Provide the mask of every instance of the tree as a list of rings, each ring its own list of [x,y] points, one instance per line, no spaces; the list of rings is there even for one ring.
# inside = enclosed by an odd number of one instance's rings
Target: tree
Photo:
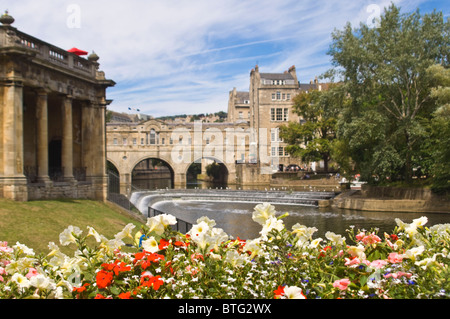
[[[429,73],[436,82],[436,87],[432,89],[431,96],[436,102],[438,106],[437,110],[433,113],[433,117],[431,123],[431,132],[430,137],[431,143],[428,143],[428,150],[431,155],[432,161],[431,171],[433,175],[433,181],[432,190],[438,193],[450,192],[450,69],[447,69],[440,65],[435,65],[428,69]]]
[[[288,145],[286,149],[290,155],[303,159],[302,161],[313,162],[323,160],[325,172],[328,172],[329,163],[331,159],[332,145],[336,137],[335,128],[338,114],[344,97],[343,92],[338,86],[334,85],[325,91],[314,90],[309,92],[303,92],[294,97],[293,111],[303,119],[300,123],[294,122],[290,122],[286,125],[280,126],[280,136]]]
[[[335,72],[341,77],[347,91],[351,97],[351,101],[343,111],[338,121],[337,134],[339,138],[344,140],[352,158],[366,180],[370,180],[373,176],[395,178],[400,175],[409,183],[412,178],[413,167],[420,166],[421,156],[417,156],[420,151],[420,142],[428,137],[426,128],[430,123],[432,114],[437,108],[430,94],[432,81],[426,70],[433,64],[448,66],[450,49],[449,45],[450,21],[445,22],[441,11],[421,16],[418,10],[411,14],[400,14],[400,9],[392,4],[381,17],[379,27],[373,28],[363,24],[357,29],[353,29],[349,23],[342,31],[336,30],[332,35],[333,40],[329,53],[332,58]]]

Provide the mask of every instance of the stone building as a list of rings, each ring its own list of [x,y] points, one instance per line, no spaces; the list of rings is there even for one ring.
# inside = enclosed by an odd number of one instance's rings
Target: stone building
[[[287,153],[285,144],[279,135],[279,126],[288,124],[288,122],[298,122],[303,120],[298,115],[293,112],[293,98],[302,91],[319,90],[326,89],[326,84],[322,84],[318,82],[317,78],[308,84],[301,84],[298,80],[295,66],[290,67],[288,70],[282,73],[260,73],[258,65],[250,71],[250,79],[249,92],[239,92],[234,88],[230,93],[228,108],[228,121],[236,123],[243,121],[247,121],[252,129],[255,133],[255,138],[254,142],[257,147],[256,153],[260,158],[266,154],[270,158],[270,162],[266,161],[263,163],[259,159],[259,163],[264,164],[260,168],[264,174],[285,170],[288,165],[309,165],[309,163],[300,163],[299,159],[293,158]]]
[[[87,198],[104,200],[106,196],[107,179],[106,174],[106,152],[105,113],[106,107],[111,101],[106,100],[106,88],[116,85],[113,81],[105,78],[105,73],[99,70],[98,56],[93,53],[86,59],[24,33],[12,26],[14,19],[6,12],[0,19],[0,197],[21,201],[40,199],[65,198]]]

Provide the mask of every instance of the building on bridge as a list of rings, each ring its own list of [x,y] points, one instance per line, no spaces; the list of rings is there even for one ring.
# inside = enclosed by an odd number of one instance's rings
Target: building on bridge
[[[295,66],[290,67],[288,70],[282,73],[260,73],[258,64],[250,73],[250,82],[249,91],[239,92],[234,89],[230,93],[228,105],[228,121],[234,123],[247,122],[251,128],[259,138],[256,153],[260,155],[267,153],[271,160],[260,167],[263,174],[279,171],[283,171],[290,165],[301,165],[303,168],[310,169],[310,163],[300,163],[300,160],[290,156],[286,150],[287,144],[283,142],[279,135],[279,126],[288,124],[288,122],[301,122],[303,119],[293,112],[293,98],[301,92],[326,89],[327,84],[320,84],[317,79],[307,84],[301,84],[298,80]]]
[[[191,122],[185,121],[166,121],[155,119],[125,123],[118,121],[107,122],[107,161],[113,166],[120,177],[120,193],[129,195],[137,175],[147,170],[147,175],[164,176],[168,172],[157,171],[158,165],[154,165],[156,160],[164,163],[170,173],[170,184],[165,186],[179,188],[186,187],[189,170],[194,163],[201,164],[202,174],[206,165],[214,161],[220,165],[229,185],[256,186],[269,186],[273,173],[293,164],[300,164],[299,160],[290,157],[286,150],[286,144],[280,139],[278,126],[293,121],[302,121],[292,110],[292,100],[299,92],[322,88],[317,80],[308,84],[299,84],[294,66],[284,73],[260,73],[257,65],[250,73],[250,87],[248,92],[241,92],[234,89],[229,93],[227,121],[222,123],[207,123],[200,121]]]
[[[0,17],[0,186],[0,197],[23,201],[37,199],[64,198],[79,198],[106,199],[107,183],[106,162],[105,109],[110,102],[106,98],[106,88],[116,85],[113,81],[106,79],[104,72],[99,71],[98,57],[94,52],[86,59],[26,34],[12,26],[14,19],[6,13]]]

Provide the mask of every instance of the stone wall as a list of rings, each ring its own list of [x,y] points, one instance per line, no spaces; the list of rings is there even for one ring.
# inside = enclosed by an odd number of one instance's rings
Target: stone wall
[[[67,198],[76,199],[96,199],[96,191],[95,186],[91,183],[78,183],[78,185],[74,185],[70,183],[53,183],[52,185],[38,184],[40,183],[32,184],[28,185],[28,200],[40,200],[42,199],[47,200]]]
[[[336,197],[332,203],[332,207],[343,209],[368,211],[389,212],[403,212],[426,213],[450,213],[450,201],[444,197],[435,195],[426,189],[400,189],[385,187],[363,187],[363,191],[348,191]]]

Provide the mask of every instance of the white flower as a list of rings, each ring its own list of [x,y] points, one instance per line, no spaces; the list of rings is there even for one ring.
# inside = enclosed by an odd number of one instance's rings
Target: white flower
[[[151,217],[153,218],[148,218],[146,225],[147,226],[149,227],[149,232],[153,232],[153,231],[158,235],[162,235],[164,232],[164,225],[155,217]]]
[[[121,240],[128,237],[131,238],[133,238],[131,231],[136,227],[134,224],[130,223],[123,228],[123,230],[116,234],[115,237],[116,239]]]
[[[97,242],[101,242],[101,235],[92,227],[91,226],[87,226],[88,230],[88,235],[86,236],[93,236]]]
[[[404,258],[415,260],[416,257],[422,254],[425,249],[425,247],[423,246],[418,246],[420,247],[415,247],[408,250],[402,255],[400,255]]]
[[[399,230],[403,230],[410,236],[414,236],[417,232],[417,228],[423,226],[428,222],[428,218],[426,217],[422,217],[420,218],[412,220],[414,221],[410,224],[404,223],[404,222],[397,218],[395,220],[399,228]]]
[[[45,276],[41,274],[37,275],[30,278],[30,285],[40,290],[48,290],[53,287],[52,282],[50,279]]]
[[[433,257],[429,258],[426,258],[418,262],[415,262],[416,265],[422,267],[422,269],[426,270],[428,266],[434,265],[438,265],[440,264],[436,261],[436,257],[440,255],[443,256],[445,255],[441,254],[434,254]]]
[[[165,227],[169,226],[170,225],[175,225],[177,222],[176,217],[172,215],[164,214],[159,215],[154,217],[155,218]]]
[[[349,246],[347,252],[354,257],[358,257],[359,259],[364,260],[366,259],[365,251],[365,247],[363,245],[360,245],[356,246]]]
[[[28,256],[34,256],[35,254],[33,250],[33,249],[30,248],[23,244],[20,244],[18,241],[15,246],[13,246],[14,249],[19,250],[24,254]]]
[[[254,209],[252,216],[253,221],[257,222],[258,223],[263,226],[265,225],[267,219],[271,217],[275,217],[275,207],[269,203],[264,203],[262,204],[258,204]]]
[[[66,246],[72,243],[76,244],[76,240],[75,236],[78,236],[82,234],[82,233],[81,229],[75,226],[70,226],[62,232],[59,237],[61,245]]]
[[[246,242],[243,249],[245,250],[243,251],[250,251],[251,253],[250,259],[251,259],[255,256],[261,253],[263,250],[260,245],[260,239],[258,238],[259,239],[250,240]]]
[[[325,235],[326,238],[332,242],[337,245],[343,245],[345,242],[345,238],[340,235],[338,235],[332,232],[328,231]]]
[[[193,226],[189,232],[192,238],[198,237],[202,236],[207,233],[210,229],[209,225],[204,221],[201,221],[201,222]]]
[[[153,236],[149,238],[142,242],[142,247],[145,251],[153,253],[155,253],[158,251],[159,251],[158,243],[154,237]]]
[[[20,287],[18,288],[29,288],[31,284],[30,283],[30,282],[26,277],[19,273],[16,273],[12,276],[11,281],[15,283]]]
[[[283,296],[287,299],[306,299],[306,298],[302,293],[302,289],[295,286],[287,286],[284,288],[284,292]]]
[[[272,216],[267,219],[266,220],[262,230],[260,233],[263,237],[267,236],[272,230],[276,230],[280,231],[284,229],[284,225],[282,220],[278,220],[278,219]]]
[[[198,219],[197,218],[197,223],[203,222],[207,223],[210,228],[212,228],[217,225],[216,224],[215,220],[212,220],[205,216],[203,217],[202,217]]]
[[[230,250],[226,252],[225,261],[229,263],[233,266],[244,264],[246,262],[247,262],[246,256],[244,255],[239,254],[237,251],[233,250]]]
[[[313,249],[318,247],[321,241],[323,241],[323,239],[321,238],[316,238],[318,239],[314,239],[309,246],[309,248]]]

